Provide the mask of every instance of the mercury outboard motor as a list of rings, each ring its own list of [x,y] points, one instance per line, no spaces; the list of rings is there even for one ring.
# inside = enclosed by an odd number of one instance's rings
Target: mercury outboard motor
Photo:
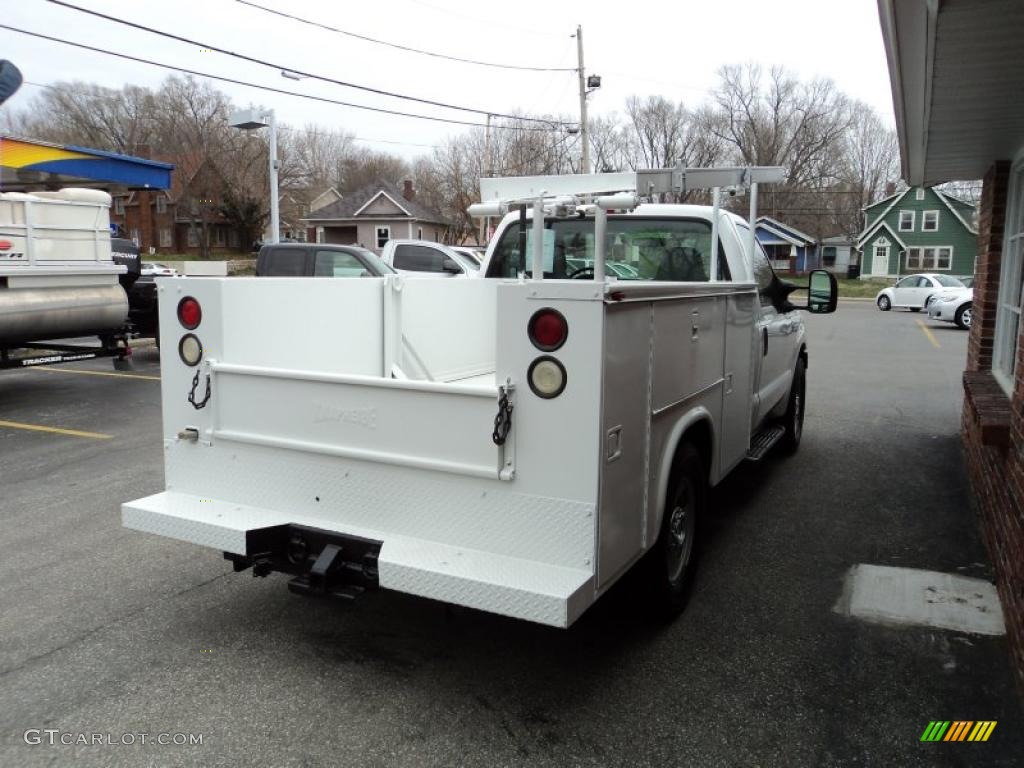
[[[121,238],[111,238],[112,259],[115,264],[125,265],[127,272],[119,276],[119,282],[127,294],[141,274],[141,261],[138,248],[132,240]]]

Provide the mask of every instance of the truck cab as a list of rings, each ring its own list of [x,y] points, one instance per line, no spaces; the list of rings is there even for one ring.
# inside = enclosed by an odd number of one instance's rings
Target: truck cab
[[[398,273],[411,277],[425,277],[464,278],[477,277],[480,273],[480,266],[474,259],[442,244],[425,240],[393,239],[386,242],[380,258]]]

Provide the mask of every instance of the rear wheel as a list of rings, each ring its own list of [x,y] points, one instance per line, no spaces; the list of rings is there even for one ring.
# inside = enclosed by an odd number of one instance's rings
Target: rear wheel
[[[882,311],[889,311],[891,308],[891,301],[887,296],[883,295],[878,298],[877,301],[878,308]]]
[[[796,452],[799,447],[802,436],[805,406],[806,378],[806,364],[804,359],[801,355],[798,359],[794,372],[787,409],[782,424],[786,431],[780,441],[780,446],[785,453],[792,454]]]
[[[972,304],[969,303],[958,309],[955,315],[955,322],[961,329],[968,330],[970,329],[972,318]]]
[[[684,610],[690,595],[697,561],[696,538],[699,521],[704,513],[707,494],[707,476],[701,456],[691,444],[686,443],[681,446],[669,484],[661,528],[657,542],[641,562],[642,573],[641,583],[644,594],[653,612],[660,617],[669,618]]]

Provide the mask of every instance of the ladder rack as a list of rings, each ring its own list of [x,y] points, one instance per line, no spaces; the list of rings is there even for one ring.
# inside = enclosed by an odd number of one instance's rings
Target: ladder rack
[[[545,203],[590,202],[587,198],[592,198],[595,228],[594,280],[604,281],[605,243],[608,210],[634,210],[642,199],[665,193],[682,193],[697,189],[712,190],[713,203],[711,253],[717,253],[719,217],[722,190],[750,190],[749,250],[754,253],[758,185],[762,183],[780,183],[787,173],[783,167],[742,166],[707,168],[687,168],[681,165],[670,168],[637,170],[632,172],[485,178],[480,180],[482,202],[468,207],[468,214],[478,217],[502,216],[515,205],[532,207],[534,213],[532,227],[532,280],[543,280],[543,236]],[[718,258],[711,258],[711,281],[717,280]]]

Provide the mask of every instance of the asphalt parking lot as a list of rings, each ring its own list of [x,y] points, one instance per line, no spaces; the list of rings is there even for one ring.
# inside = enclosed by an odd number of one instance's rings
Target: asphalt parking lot
[[[705,529],[699,581],[687,612],[668,627],[644,621],[623,589],[612,592],[566,632],[390,593],[374,593],[351,606],[300,598],[286,591],[284,576],[253,580],[207,549],[121,529],[119,503],[162,490],[159,359],[155,348],[139,350],[134,374],[119,375],[106,360],[0,374],[0,766],[226,765],[253,762],[268,766],[634,765],[889,766],[1019,765],[1024,749],[1024,721],[1004,638],[866,624],[834,612],[846,571],[857,563],[914,567],[988,578],[990,574],[962,471],[958,434],[966,332],[905,312],[880,313],[868,302],[843,302],[835,315],[807,318],[811,346],[805,438],[798,456],[741,467],[713,495],[716,513]],[[202,745],[29,745],[23,735],[31,728],[83,733],[202,734]],[[933,719],[999,721],[988,743],[920,743],[921,733]]]

